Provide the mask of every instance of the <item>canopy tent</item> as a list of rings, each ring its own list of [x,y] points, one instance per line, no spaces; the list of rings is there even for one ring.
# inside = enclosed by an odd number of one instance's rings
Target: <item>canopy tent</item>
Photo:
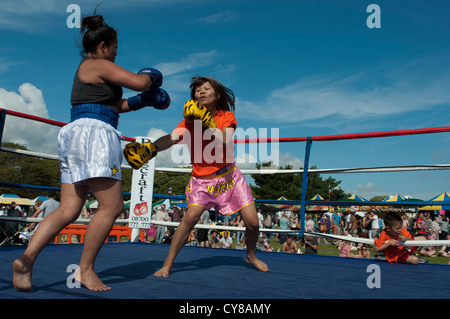
[[[20,198],[18,195],[14,194],[4,194],[0,196],[1,197],[16,198]]]
[[[96,200],[92,200],[94,201],[90,201],[85,204],[86,208],[91,209],[98,209],[98,201]]]
[[[43,202],[47,200],[48,200],[48,196],[39,196],[35,198],[32,200],[35,204],[37,200],[39,200]]]
[[[324,205],[307,205],[306,207],[306,211],[311,212],[326,212],[334,210],[332,208],[332,207]]]
[[[421,207],[417,210],[427,210],[431,211],[444,210],[450,210],[450,194],[446,192],[444,192],[429,200],[429,202],[445,202],[443,203],[448,205],[429,205]]]
[[[283,201],[287,201],[287,199],[283,196],[282,196],[276,200],[281,202],[279,203],[281,204],[274,204],[274,207],[281,211],[300,211],[300,209],[301,205],[297,205],[287,204],[282,203]]]
[[[354,194],[348,198],[348,200],[355,201],[364,202],[368,202],[368,200],[358,195]]]
[[[341,204],[342,205],[338,206],[337,206],[339,210],[344,210],[344,211],[348,209],[347,206],[352,205],[352,206],[356,207],[351,209],[360,209],[357,207],[364,207],[365,205],[364,203],[370,201],[365,198],[361,196],[354,194],[349,197],[345,199],[340,200]],[[362,204],[360,205],[357,203],[354,202],[359,202]],[[344,208],[340,207],[341,206],[345,207]],[[347,203],[351,203],[352,204],[347,204]]]
[[[168,199],[162,199],[153,203],[152,205],[153,209],[156,205],[166,204],[166,208],[170,209],[174,206],[172,205],[176,205],[180,208],[186,208],[187,204],[183,201],[185,200],[175,199],[170,198]]]
[[[276,200],[281,203],[276,203],[266,204],[260,203],[255,206],[259,209],[260,207],[263,212],[271,212],[286,211],[299,212],[301,208],[301,204],[286,204],[282,202],[289,200],[283,196],[282,196]],[[330,206],[321,204],[323,205],[306,205],[305,210],[311,212],[330,211]],[[324,200],[324,198],[318,194],[310,200],[317,201]]]
[[[34,205],[34,201],[25,198],[21,198],[18,196],[14,194],[4,194],[0,196],[0,204],[10,204],[13,202],[20,206],[21,205],[30,206]]]
[[[157,205],[165,204],[167,208],[171,208],[174,204],[181,208],[186,207],[186,204],[182,203],[178,203],[180,202],[180,200],[174,199],[163,199],[153,203],[152,206],[153,208]],[[88,202],[85,206],[90,209],[98,209],[98,203],[97,199],[92,201]],[[124,208],[129,210],[130,206],[131,200],[127,200],[129,201],[124,201]]]
[[[314,200],[312,201],[317,200],[324,200],[324,198],[320,195],[318,194],[314,196],[311,200]]]
[[[450,194],[446,192],[443,192],[437,196],[429,200],[429,201],[442,202],[448,202],[450,206]]]
[[[256,205],[256,209],[261,209],[262,212],[269,212],[274,213],[279,211],[280,210],[276,207],[270,204],[258,203]]]
[[[383,202],[390,203],[394,203],[402,201],[406,200],[405,199],[405,197],[404,197],[399,194],[395,195],[389,196],[382,201]]]
[[[158,201],[152,203],[152,208],[156,208],[155,207],[160,205],[165,204],[166,208],[169,208],[170,207],[170,203],[169,199],[162,199]]]
[[[307,205],[305,208],[306,211],[311,212],[322,212],[329,211],[330,209],[330,207],[326,205]],[[317,194],[310,200],[315,201],[322,201],[325,199],[319,194]],[[302,205],[295,205],[298,206],[299,211],[301,206]]]
[[[256,204],[256,209],[260,209],[264,212],[268,212],[289,211],[300,211],[300,209],[301,205],[284,204],[283,201],[287,201],[287,199],[283,196],[282,196],[276,200],[280,202],[281,203],[271,203],[267,204],[261,203]]]
[[[428,206],[424,206],[417,209],[420,211],[433,211],[442,210],[443,208],[443,206],[439,205],[426,205]],[[450,206],[449,205],[448,210],[450,210]]]

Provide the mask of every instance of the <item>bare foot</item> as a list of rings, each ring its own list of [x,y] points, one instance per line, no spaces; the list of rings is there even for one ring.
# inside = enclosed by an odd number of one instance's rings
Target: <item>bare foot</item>
[[[33,291],[32,286],[32,266],[31,262],[27,257],[22,255],[17,259],[13,263],[12,268],[13,266],[13,284],[16,289],[22,291],[31,292]]]
[[[154,273],[154,276],[159,277],[169,277],[170,273],[170,268],[167,268],[163,266],[162,268]]]
[[[92,270],[86,270],[82,272],[81,272],[79,266],[75,271],[74,275],[74,279],[80,282],[88,289],[94,291],[106,291],[111,290],[111,287],[105,285],[98,277],[96,273]]]
[[[269,270],[268,265],[263,262],[257,258],[255,257],[251,257],[247,256],[246,262],[253,265],[260,271],[264,272],[268,272]]]

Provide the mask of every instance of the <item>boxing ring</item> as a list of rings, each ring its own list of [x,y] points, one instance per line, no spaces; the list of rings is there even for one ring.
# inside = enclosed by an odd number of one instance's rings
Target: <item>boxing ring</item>
[[[167,254],[170,245],[141,242],[133,240],[129,242],[105,243],[98,256],[96,263],[96,271],[103,282],[113,288],[109,291],[95,292],[75,286],[71,280],[72,271],[69,266],[78,263],[83,248],[83,244],[49,244],[36,261],[33,274],[34,293],[17,292],[12,285],[12,262],[25,251],[26,246],[0,246],[0,299],[141,299],[176,300],[175,306],[168,309],[168,313],[176,313],[188,301],[198,305],[201,299],[217,300],[221,306],[214,311],[226,313],[232,309],[223,307],[227,303],[240,303],[246,299],[268,303],[272,300],[288,299],[292,300],[305,299],[311,300],[324,299],[441,299],[450,297],[450,273],[448,265],[434,264],[405,265],[372,259],[359,259],[307,254],[292,254],[257,251],[257,257],[268,264],[270,271],[266,273],[259,272],[245,262],[245,251],[185,246],[177,256],[170,278],[158,278],[152,274],[161,267]],[[422,170],[448,170],[450,165],[428,165],[339,169],[308,169],[312,142],[317,141],[368,138],[450,132],[450,126],[426,129],[300,138],[280,138],[276,141],[253,139],[236,140],[235,143],[282,142],[306,142],[304,170],[242,170],[243,174],[303,173],[303,185],[308,185],[308,175],[316,173],[345,173]],[[357,205],[361,202],[306,201],[306,187],[302,187],[301,201],[287,201],[282,203],[301,205],[300,217],[304,220],[306,205]],[[0,108],[0,142],[7,114],[58,126],[67,124]],[[4,151],[45,158],[58,159],[54,156],[22,150],[2,149]],[[2,182],[2,186],[50,189],[55,188]],[[197,225],[196,228],[217,228],[221,226]],[[300,222],[301,228],[298,232],[301,237],[304,233],[304,223]],[[419,203],[409,202],[401,205],[415,206]],[[375,201],[364,205],[382,205]],[[176,169],[155,168],[164,171],[172,171]],[[126,141],[134,141],[134,138],[122,137]],[[265,203],[275,203],[275,200],[264,200]],[[435,245],[448,243],[436,240]],[[273,307],[282,307],[282,304],[274,303]],[[25,219],[31,222],[40,220]],[[268,232],[273,229],[261,229]],[[82,223],[89,220],[78,220]],[[426,205],[426,201],[419,204]]]
[[[96,261],[96,270],[101,280],[112,287],[111,291],[93,292],[83,288],[68,288],[67,281],[71,273],[67,271],[67,267],[78,262],[83,246],[79,244],[64,245],[50,244],[43,251],[36,262],[33,275],[34,293],[17,292],[12,285],[11,263],[26,248],[21,246],[1,247],[0,252],[0,299],[136,299],[177,300],[177,304],[188,300],[211,299],[227,302],[240,299],[265,300],[289,299],[293,300],[304,299],[435,299],[449,298],[450,292],[449,284],[450,274],[449,265],[427,264],[414,265],[394,264],[382,261],[346,258],[330,256],[268,252],[257,252],[257,257],[268,264],[270,271],[266,273],[255,270],[253,266],[246,264],[244,251],[195,247],[184,247],[178,255],[170,277],[166,278],[154,277],[153,273],[161,267],[170,245],[139,243],[107,243],[102,248]],[[374,265],[379,267],[380,276],[380,288],[368,286]]]

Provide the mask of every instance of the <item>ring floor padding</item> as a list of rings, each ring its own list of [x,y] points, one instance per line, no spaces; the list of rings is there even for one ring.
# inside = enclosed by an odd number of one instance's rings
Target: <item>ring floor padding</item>
[[[99,254],[95,267],[102,281],[113,288],[109,291],[93,292],[85,288],[68,288],[66,282],[71,273],[66,271],[69,265],[78,263],[83,248],[83,244],[49,244],[42,252],[35,264],[33,275],[33,285],[35,292],[29,293],[16,291],[12,285],[12,263],[24,250],[26,246],[0,247],[0,299],[319,299],[384,299],[388,298],[403,299],[420,299],[447,298],[450,294],[450,266],[439,264],[423,264],[415,265],[391,264],[385,261],[353,259],[333,256],[303,255],[269,252],[257,252],[257,256],[269,265],[270,271],[266,273],[260,272],[245,262],[246,251],[191,247],[184,247],[176,259],[170,278],[157,278],[152,274],[161,267],[170,245],[141,243],[105,243]],[[373,283],[374,274],[369,266],[374,264],[379,266],[379,277],[380,288],[369,288],[367,284],[368,279]]]

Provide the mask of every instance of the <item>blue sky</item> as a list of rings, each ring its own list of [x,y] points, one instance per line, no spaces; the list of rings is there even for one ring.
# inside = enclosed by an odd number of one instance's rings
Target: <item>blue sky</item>
[[[182,105],[189,97],[189,80],[196,74],[214,77],[233,90],[237,98],[236,116],[241,129],[278,129],[279,137],[313,136],[449,126],[450,120],[450,67],[448,62],[450,54],[448,13],[450,9],[448,1],[315,0],[303,1],[261,1],[105,0],[99,9],[108,24],[117,29],[119,36],[119,53],[115,63],[134,72],[144,67],[156,67],[164,73],[164,87],[171,95],[172,103],[168,110],[158,111],[149,108],[121,115],[119,129],[126,136],[159,136],[170,132],[180,122]],[[80,59],[79,49],[76,45],[80,40],[79,29],[67,27],[66,21],[70,14],[66,10],[69,4],[79,4],[82,16],[93,14],[97,1],[29,0],[3,0],[0,4],[0,107],[67,122],[69,118],[71,84]],[[337,168],[450,163],[450,133],[428,135],[313,143],[310,164],[322,168]],[[443,171],[349,174],[331,175],[342,182],[342,189],[369,198],[377,195],[402,194],[427,200],[444,191],[450,192],[450,171]],[[3,140],[23,144],[37,152],[56,154],[56,128],[50,127],[8,117]],[[303,164],[305,143],[281,143],[276,155],[281,165],[291,164],[297,169]],[[381,11],[381,28],[368,28],[366,21],[370,14],[366,8],[371,4],[377,4]],[[170,165],[171,152],[162,152],[156,166]],[[253,162],[241,167],[253,167]],[[257,154],[249,154],[259,161]],[[126,97],[134,92],[125,91]]]

